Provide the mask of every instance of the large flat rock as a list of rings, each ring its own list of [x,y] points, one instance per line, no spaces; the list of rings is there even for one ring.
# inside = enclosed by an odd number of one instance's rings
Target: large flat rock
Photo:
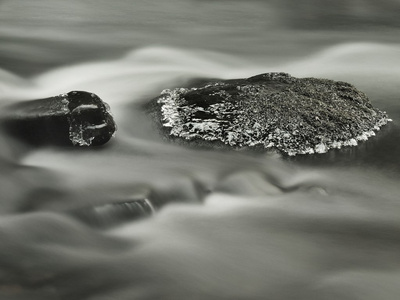
[[[178,88],[162,91],[161,96],[156,99],[155,107],[159,110],[160,124],[172,139],[183,139],[191,143],[215,145],[223,144],[233,148],[260,146],[267,148],[272,148],[289,155],[323,153],[333,148],[340,148],[344,146],[356,146],[358,142],[366,140],[390,120],[385,112],[373,107],[366,95],[348,83],[324,79],[308,78],[296,78],[284,73],[267,73],[245,79],[225,80],[212,80],[191,88]]]

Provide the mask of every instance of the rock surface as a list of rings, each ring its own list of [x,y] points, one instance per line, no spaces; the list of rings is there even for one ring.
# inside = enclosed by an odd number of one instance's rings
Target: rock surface
[[[191,142],[222,143],[234,148],[260,146],[267,148],[273,148],[289,155],[323,153],[332,148],[340,148],[344,146],[355,146],[360,141],[366,140],[390,120],[385,113],[373,107],[365,94],[359,91],[352,85],[344,82],[312,78],[296,78],[284,73],[267,73],[245,79],[227,80],[213,80],[195,87],[164,90],[156,100],[156,105],[160,112],[161,123],[171,137],[181,138]]]
[[[96,95],[92,93],[81,91],[73,91],[68,93],[53,97],[42,99],[20,102],[4,108],[1,117],[3,126],[7,132],[25,141],[35,144],[54,144],[84,146],[101,145],[109,141],[116,129],[116,125],[110,113],[109,106]]]

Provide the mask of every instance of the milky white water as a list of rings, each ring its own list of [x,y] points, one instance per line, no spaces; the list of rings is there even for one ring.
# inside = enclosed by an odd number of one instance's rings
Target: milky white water
[[[367,39],[334,32],[305,37],[313,40],[313,44],[301,44],[281,52],[261,41],[262,54],[250,45],[248,52],[240,39],[255,42],[263,30],[256,26],[263,16],[256,13],[263,3],[253,0],[251,8],[236,0],[239,9],[235,17],[254,16],[254,21],[243,21],[243,28],[230,20],[235,7],[223,1],[207,6],[201,1],[201,12],[208,11],[206,26],[194,26],[201,21],[183,17],[194,7],[181,1],[171,1],[170,5],[181,11],[182,19],[169,20],[161,13],[176,14],[166,3],[160,9],[141,2],[137,22],[149,25],[139,15],[160,16],[150,27],[133,27],[126,15],[129,1],[119,1],[120,9],[112,8],[108,16],[102,11],[104,35],[120,47],[92,59],[85,51],[107,43],[100,39],[101,30],[90,26],[91,9],[83,4],[53,6],[43,0],[37,9],[33,6],[27,22],[37,23],[41,35],[28,38],[20,12],[6,0],[1,6],[16,16],[15,21],[6,14],[9,26],[2,27],[4,42],[16,38],[20,42],[0,44],[0,55],[6,64],[0,70],[0,104],[53,96],[73,90],[85,90],[95,93],[110,105],[118,127],[116,137],[103,147],[93,149],[50,147],[35,148],[0,134],[0,299],[318,299],[398,299],[400,295],[400,223],[399,176],[400,62],[400,44],[375,32]],[[319,77],[350,82],[369,96],[374,106],[386,111],[393,120],[374,137],[358,146],[330,152],[326,154],[289,158],[273,153],[256,153],[195,150],[167,142],[160,137],[152,121],[143,111],[142,106],[167,88],[181,86],[198,77],[241,78],[271,71],[283,71],[297,77]],[[71,211],[85,207],[127,201],[136,197],[146,197],[161,209],[148,219],[123,222],[111,228],[94,228],[70,216]],[[72,29],[59,23],[53,28],[45,22],[54,22],[51,16],[36,22],[33,14],[48,6],[51,13],[60,10],[60,18],[72,10],[83,25],[75,36],[66,34]],[[295,44],[299,37],[287,28],[270,36],[285,45]],[[53,41],[70,49],[64,53],[57,46],[52,53],[54,60],[41,51],[29,52]],[[160,31],[164,20],[167,25],[165,34],[180,33],[191,42],[190,47],[174,35],[170,36],[174,43],[168,44]],[[139,45],[127,43],[130,30],[134,31]],[[185,25],[202,33],[201,38],[192,37]],[[145,42],[146,33],[152,39],[160,38],[163,45]],[[225,46],[217,41],[229,34],[233,36]],[[198,39],[221,46],[200,47]],[[81,49],[82,60],[70,54]],[[115,27],[121,36],[108,33]],[[279,22],[272,18],[271,23],[278,27]],[[329,43],[329,34],[336,37]]]

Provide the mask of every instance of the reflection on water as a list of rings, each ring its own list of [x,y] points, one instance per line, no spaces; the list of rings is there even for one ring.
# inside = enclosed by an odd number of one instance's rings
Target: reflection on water
[[[119,128],[116,138],[106,146],[95,149],[78,149],[54,147],[33,148],[0,134],[0,240],[0,296],[5,299],[338,299],[395,299],[399,295],[400,209],[398,181],[400,173],[398,140],[400,111],[398,91],[400,46],[382,34],[363,32],[356,39],[354,33],[302,30],[303,36],[282,25],[291,11],[276,2],[251,1],[251,6],[246,2],[176,1],[156,7],[144,1],[138,1],[137,11],[130,9],[129,1],[117,1],[121,6],[102,11],[109,4],[101,0],[96,7],[76,1],[67,2],[42,0],[28,13],[15,10],[15,2],[5,1],[0,4],[9,14],[7,26],[1,27],[0,56],[5,63],[0,70],[0,104],[50,96],[74,90],[93,91],[110,104]],[[152,121],[143,113],[142,105],[167,88],[184,85],[191,79],[201,77],[233,78],[250,76],[268,71],[283,71],[299,77],[312,76],[348,81],[369,95],[374,105],[385,110],[394,121],[375,137],[357,147],[334,151],[327,154],[286,159],[277,154],[196,150],[169,143],[159,136]],[[148,198],[159,210],[151,218],[120,223],[105,229],[74,217],[74,212],[92,207],[103,208],[108,204],[129,202],[139,198]],[[29,37],[26,25],[38,25],[40,35]],[[267,8],[271,17],[262,28],[262,11]],[[82,31],[75,36],[73,26],[82,25]],[[282,44],[268,45],[267,37]],[[266,25],[275,29],[264,36]],[[160,38],[160,46],[151,45],[155,38]],[[193,3],[198,3],[198,11],[192,12]],[[136,37],[136,41],[127,41],[126,37]],[[127,18],[131,11],[137,18]],[[259,39],[260,49],[253,45]],[[96,11],[98,19],[90,19]],[[180,15],[175,21],[168,17]],[[298,43],[303,39],[313,43]],[[53,27],[48,24],[59,20]]]

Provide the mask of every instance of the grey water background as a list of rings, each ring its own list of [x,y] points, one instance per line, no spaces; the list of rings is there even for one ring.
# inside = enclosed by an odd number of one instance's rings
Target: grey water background
[[[0,299],[356,299],[398,299],[400,275],[399,125],[400,111],[400,1],[298,1],[180,0],[52,1],[48,0],[26,1],[1,0],[0,6],[0,103],[53,96],[72,90],[92,91],[110,104],[119,128],[116,137],[105,147],[94,149],[76,149],[56,147],[34,148],[0,134]],[[388,112],[393,121],[372,138],[356,147],[332,151],[326,154],[286,158],[277,154],[196,150],[169,143],[161,138],[140,107],[165,89],[186,84],[191,79],[201,77],[240,78],[271,71],[283,71],[299,77],[320,77],[350,82],[369,96],[373,105]],[[121,224],[107,229],[90,226],[72,217],[68,212],[85,207],[130,200],[136,197],[145,197],[165,205],[153,217]]]

